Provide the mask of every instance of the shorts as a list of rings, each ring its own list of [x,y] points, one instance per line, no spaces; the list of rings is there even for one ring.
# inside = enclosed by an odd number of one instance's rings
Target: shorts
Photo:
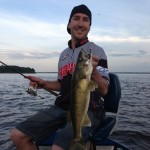
[[[33,139],[33,141],[37,142],[37,143],[46,139],[52,134],[60,128],[63,127],[66,122],[66,116],[67,112],[64,110],[54,105],[47,109],[41,111],[29,118],[17,125],[16,128],[25,134],[31,136]]]
[[[69,147],[69,145],[72,139],[73,135],[73,131],[71,123],[67,123],[67,125],[63,128],[62,128],[58,131],[53,143],[54,144],[61,147],[65,150],[67,150]],[[101,120],[97,118],[93,112],[89,111],[88,110],[88,115],[91,121],[91,125],[92,123],[91,127],[87,126],[84,126],[82,129],[82,136],[84,141],[86,142],[90,137],[90,133],[93,133],[96,128],[100,125]]]

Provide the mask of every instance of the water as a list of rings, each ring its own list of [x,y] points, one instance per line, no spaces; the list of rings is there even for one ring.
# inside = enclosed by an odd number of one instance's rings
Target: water
[[[122,90],[122,97],[120,103],[119,112],[119,116],[117,130],[112,135],[113,139],[127,146],[133,150],[149,150],[150,146],[150,102],[149,104],[150,96],[150,74],[118,74],[120,79]],[[10,131],[15,125],[29,116],[35,113],[42,108],[44,109],[54,102],[55,97],[49,93],[43,90],[39,90],[38,93],[41,96],[45,97],[45,99],[41,99],[37,97],[36,98],[27,94],[25,91],[28,86],[28,80],[17,74],[0,74],[0,102],[1,106],[0,111],[0,149],[5,150],[16,150],[10,139]],[[33,74],[39,77],[46,79],[56,79],[56,74],[43,73],[39,74]]]
[[[120,104],[119,114],[118,127],[118,131],[113,134],[116,140],[126,145],[132,149],[135,150],[149,150],[150,148],[150,102],[150,79],[150,74],[117,74],[119,75],[122,89],[122,96]]]

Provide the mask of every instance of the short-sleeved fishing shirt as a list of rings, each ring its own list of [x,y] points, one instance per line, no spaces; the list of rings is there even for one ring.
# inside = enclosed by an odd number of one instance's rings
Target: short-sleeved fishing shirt
[[[109,75],[107,63],[107,58],[105,53],[103,49],[92,42],[88,41],[87,37],[86,39],[76,44],[76,48],[74,49],[72,49],[71,44],[71,39],[68,43],[69,47],[64,50],[61,54],[59,59],[58,68],[58,81],[60,81],[61,85],[61,90],[55,102],[55,104],[63,109],[68,110],[70,105],[71,95],[71,81],[72,75],[74,71],[76,64],[79,52],[82,50],[83,50],[88,53],[91,52],[94,57],[94,55],[100,58],[97,68],[102,77],[109,81]],[[103,102],[101,97],[100,94],[95,91],[93,92],[91,92],[90,103],[89,108],[93,109],[98,108],[103,109]]]

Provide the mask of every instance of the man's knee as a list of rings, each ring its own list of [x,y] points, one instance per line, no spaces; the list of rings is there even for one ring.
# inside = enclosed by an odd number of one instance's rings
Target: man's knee
[[[55,145],[52,145],[52,150],[63,150],[63,148],[59,146]]]
[[[28,140],[31,138],[20,131],[14,128],[11,132],[11,140],[15,143],[17,143],[15,144],[22,142],[20,141]]]

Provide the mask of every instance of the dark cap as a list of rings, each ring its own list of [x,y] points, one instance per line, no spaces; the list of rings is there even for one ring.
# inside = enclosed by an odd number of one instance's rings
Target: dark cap
[[[90,21],[90,25],[91,27],[91,22],[92,16],[91,12],[87,6],[82,4],[83,5],[76,6],[72,9],[69,20],[67,27],[67,30],[69,34],[71,34],[70,29],[69,30],[68,26],[71,21],[71,17],[72,18],[74,14],[78,13],[82,13],[87,15],[89,17]]]

